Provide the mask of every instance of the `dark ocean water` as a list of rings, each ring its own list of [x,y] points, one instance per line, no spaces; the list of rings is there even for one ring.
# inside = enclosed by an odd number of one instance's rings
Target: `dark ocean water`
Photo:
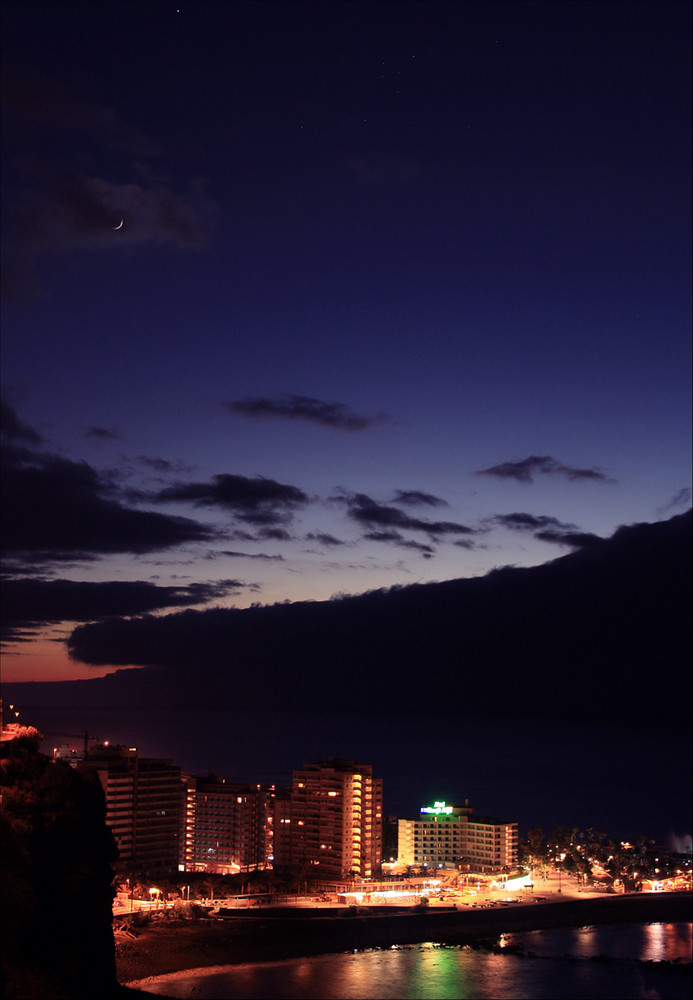
[[[44,750],[65,742],[77,745],[84,730],[100,739],[137,747],[143,755],[171,758],[191,773],[206,774],[209,769],[229,781],[290,784],[292,770],[321,757],[340,756],[372,764],[375,776],[383,778],[385,812],[412,819],[422,805],[441,799],[461,805],[466,797],[478,814],[519,821],[521,831],[540,823],[547,832],[560,823],[570,827],[596,826],[614,836],[633,839],[643,832],[663,840],[671,829],[680,835],[691,831],[692,756],[689,733],[672,729],[630,729],[618,722],[600,726],[544,720],[479,718],[461,701],[459,718],[435,713],[435,697],[412,693],[413,701],[423,705],[405,716],[351,711],[337,707],[346,700],[336,696],[334,713],[283,712],[218,705],[201,710],[103,706],[95,708],[36,706],[22,703],[22,720],[45,733]],[[574,697],[573,689],[557,688],[557,697]],[[262,678],[258,678],[258,703],[262,696]]]
[[[146,980],[142,985],[149,991],[167,996],[205,1000],[400,1000],[589,1000],[688,1000],[692,990],[691,961],[692,925],[676,923],[537,931],[503,936],[500,943],[507,950],[495,953],[468,947],[442,947],[431,943],[283,961],[203,970]]]

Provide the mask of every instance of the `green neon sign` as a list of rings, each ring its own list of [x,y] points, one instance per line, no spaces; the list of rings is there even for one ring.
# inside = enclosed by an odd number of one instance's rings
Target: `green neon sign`
[[[440,815],[451,815],[454,807],[446,805],[445,801],[435,801],[433,806],[421,807],[420,812],[425,814]]]

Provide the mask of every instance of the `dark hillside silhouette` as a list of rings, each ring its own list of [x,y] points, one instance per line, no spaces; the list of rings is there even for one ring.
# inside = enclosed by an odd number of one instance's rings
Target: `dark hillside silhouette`
[[[81,773],[38,752],[38,734],[4,741],[0,744],[3,815],[0,819],[2,888],[0,902],[2,913],[2,950],[3,996],[20,1000],[48,1000],[52,998],[107,998],[121,995],[116,979],[115,954],[112,927],[112,867],[118,851],[107,823],[103,790],[95,773],[88,770]]]

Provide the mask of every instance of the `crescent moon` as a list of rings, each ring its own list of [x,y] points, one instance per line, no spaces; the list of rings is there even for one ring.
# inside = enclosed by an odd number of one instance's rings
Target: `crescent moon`
[[[119,224],[117,225],[118,226],[112,227],[114,231],[117,230],[121,229],[124,223],[124,219],[122,217],[121,220]]]

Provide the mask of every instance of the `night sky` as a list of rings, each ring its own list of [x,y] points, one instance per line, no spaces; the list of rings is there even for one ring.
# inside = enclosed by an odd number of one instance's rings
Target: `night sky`
[[[3,3],[3,248],[4,586],[19,610],[5,629],[4,681],[98,677],[113,668],[69,659],[65,640],[77,625],[116,616],[314,600],[402,585],[482,576],[495,567],[535,567],[611,536],[620,526],[667,520],[691,507],[690,3],[157,2]]]

